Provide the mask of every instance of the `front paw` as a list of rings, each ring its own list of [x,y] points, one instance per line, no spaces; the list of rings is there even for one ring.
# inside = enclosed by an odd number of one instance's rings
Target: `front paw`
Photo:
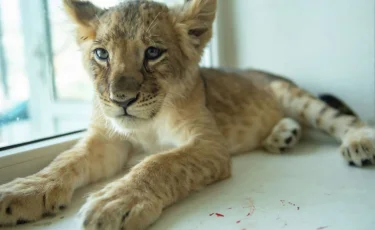
[[[0,226],[10,226],[18,224],[23,224],[37,220],[45,216],[56,214],[66,208],[70,201],[73,191],[64,184],[60,183],[60,181],[52,179],[47,176],[40,176],[35,175],[24,178],[20,178],[6,184],[0,186]]]
[[[144,191],[136,189],[131,189],[132,186],[127,186],[125,183],[120,186],[107,186],[100,191],[90,195],[86,203],[81,209],[80,214],[83,218],[83,228],[86,230],[140,230],[145,229],[155,221],[161,215],[162,209],[161,201],[155,198],[150,194],[148,194]]]
[[[341,153],[343,156],[351,165],[362,166],[375,163],[375,130],[368,127],[363,128],[355,129],[350,130],[346,135],[343,140],[341,147]]]

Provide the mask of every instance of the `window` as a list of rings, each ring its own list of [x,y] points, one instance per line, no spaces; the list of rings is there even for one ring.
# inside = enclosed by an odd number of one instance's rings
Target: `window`
[[[0,148],[7,147],[84,129],[88,123],[91,109],[90,102],[92,95],[91,83],[82,65],[80,52],[73,35],[74,28],[66,16],[62,6],[62,0],[0,0],[0,131]],[[104,7],[108,7],[121,1],[119,0],[90,0],[95,4]],[[202,59],[202,65],[209,66],[211,62],[210,55],[210,48],[207,48],[206,53]],[[169,4],[183,1],[169,0],[163,0]]]

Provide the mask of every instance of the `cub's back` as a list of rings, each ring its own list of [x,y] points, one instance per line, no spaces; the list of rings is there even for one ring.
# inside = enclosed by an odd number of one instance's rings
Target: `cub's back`
[[[214,69],[208,69],[202,68],[201,73],[202,78],[205,82],[207,108],[210,110],[217,123],[220,130],[229,142],[231,152],[242,152],[251,150],[260,146],[262,140],[264,140],[278,121],[283,117],[283,113],[276,100],[268,89],[269,83],[274,80],[284,79],[280,77],[268,74],[264,72],[251,70],[242,71],[238,71]]]

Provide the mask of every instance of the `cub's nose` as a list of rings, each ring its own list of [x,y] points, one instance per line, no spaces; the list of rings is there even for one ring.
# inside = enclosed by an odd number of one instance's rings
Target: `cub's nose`
[[[133,97],[122,97],[122,100],[117,100],[120,98],[112,99],[113,102],[123,108],[126,114],[126,112],[127,108],[135,102],[136,102],[138,98],[138,94],[136,95],[131,96]]]
[[[140,84],[135,77],[127,76],[118,76],[110,86],[110,99],[116,104],[123,108],[126,115],[126,109],[138,99],[139,91],[141,85]]]

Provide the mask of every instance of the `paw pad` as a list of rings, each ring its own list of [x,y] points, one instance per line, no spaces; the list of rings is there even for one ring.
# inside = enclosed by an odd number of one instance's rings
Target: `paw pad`
[[[39,219],[46,216],[50,216],[65,208],[70,200],[72,192],[67,189],[61,188],[60,185],[52,184],[47,180],[41,180],[39,176],[17,179],[4,185],[0,186],[0,211],[1,209],[0,218],[0,225],[12,226],[25,224]]]
[[[20,219],[16,221],[18,222],[15,224],[20,225],[21,225],[29,223],[30,221],[24,219]]]
[[[285,144],[289,145],[292,141],[293,139],[293,137],[291,136],[286,139],[285,140]]]
[[[274,153],[282,153],[286,151],[287,149],[291,148],[298,142],[300,138],[301,128],[299,124],[295,121],[289,118],[284,118],[274,127],[271,133],[266,139],[263,143],[263,145],[267,151]]]
[[[365,166],[375,164],[375,130],[371,128],[366,127],[349,131],[343,139],[341,149],[341,153],[344,158],[350,165],[359,166]]]
[[[12,215],[12,210],[10,206],[9,205],[6,209],[6,214],[11,215]]]

